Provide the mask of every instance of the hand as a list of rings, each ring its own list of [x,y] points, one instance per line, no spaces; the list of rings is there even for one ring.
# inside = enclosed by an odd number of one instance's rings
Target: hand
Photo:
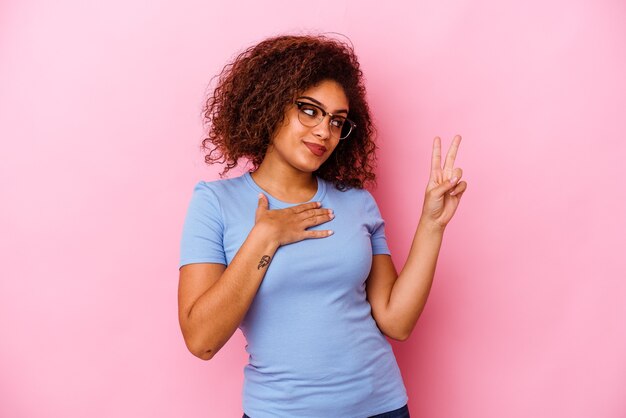
[[[454,163],[461,140],[461,135],[456,135],[448,151],[443,169],[441,167],[441,141],[439,137],[435,137],[433,147],[431,169],[430,177],[427,186],[422,215],[420,222],[427,222],[443,228],[448,224],[455,212],[462,196],[467,187],[466,181],[459,182],[463,172],[461,168],[454,168]]]
[[[271,239],[275,240],[280,246],[310,238],[322,238],[330,236],[333,232],[329,230],[307,230],[307,228],[327,222],[334,218],[333,210],[320,208],[321,203],[317,202],[310,202],[283,209],[269,210],[269,202],[264,194],[259,195],[258,205],[255,216],[255,227],[264,229]]]

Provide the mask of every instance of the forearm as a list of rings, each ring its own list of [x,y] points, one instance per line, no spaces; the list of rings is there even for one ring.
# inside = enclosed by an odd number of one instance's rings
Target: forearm
[[[197,352],[202,353],[203,358],[210,359],[228,340],[234,333],[246,314],[254,298],[272,259],[278,248],[278,244],[269,240],[265,234],[260,229],[253,229],[236,254],[231,262],[214,285],[204,292],[193,305],[188,315],[187,330]]]
[[[389,321],[397,330],[398,335],[408,338],[416,323],[426,303],[431,287],[441,246],[444,233],[443,227],[425,223],[420,219],[407,260],[392,288],[387,309]]]

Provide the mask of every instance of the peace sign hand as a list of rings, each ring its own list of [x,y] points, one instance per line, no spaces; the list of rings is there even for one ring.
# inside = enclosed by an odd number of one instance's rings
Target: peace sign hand
[[[466,181],[458,182],[462,175],[462,168],[454,168],[454,163],[461,140],[461,135],[456,135],[448,151],[443,169],[441,167],[441,141],[439,137],[435,137],[433,144],[432,160],[430,177],[427,185],[422,214],[421,222],[427,222],[442,228],[443,229],[449,223],[457,208],[463,194],[467,187]]]

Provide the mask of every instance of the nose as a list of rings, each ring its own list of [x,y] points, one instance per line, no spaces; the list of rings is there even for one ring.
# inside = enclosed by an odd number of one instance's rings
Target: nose
[[[325,115],[320,123],[314,127],[312,129],[313,134],[318,137],[324,139],[328,139],[330,136],[330,121],[326,119],[328,118],[326,117],[330,117],[330,115]]]

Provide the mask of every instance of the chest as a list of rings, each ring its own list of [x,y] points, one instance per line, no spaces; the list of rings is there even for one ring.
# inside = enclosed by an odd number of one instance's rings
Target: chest
[[[362,291],[371,267],[372,255],[370,228],[365,218],[348,205],[343,205],[338,202],[325,202],[325,207],[332,207],[336,217],[329,222],[308,228],[314,230],[332,229],[334,234],[325,238],[307,239],[280,247],[270,262],[265,276],[257,294],[257,298],[274,297],[292,298],[302,293],[323,297],[335,293],[339,295],[349,292]],[[243,208],[229,212],[224,233],[224,247],[228,263],[230,263],[254,225],[255,208]]]

